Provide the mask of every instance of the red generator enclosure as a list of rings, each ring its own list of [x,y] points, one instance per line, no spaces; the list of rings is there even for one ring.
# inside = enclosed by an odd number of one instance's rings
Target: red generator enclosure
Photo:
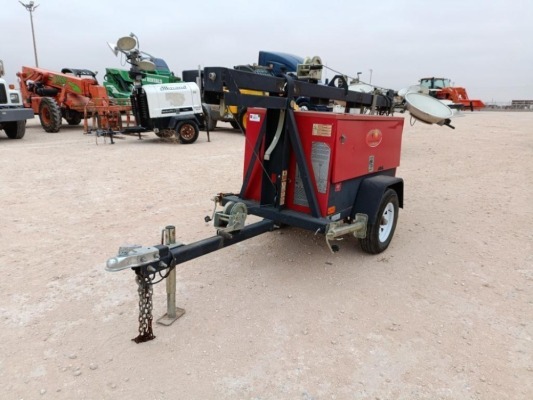
[[[396,168],[400,165],[401,144],[404,118],[398,117],[352,114],[342,114],[326,112],[295,111],[294,114],[307,165],[311,175],[314,190],[318,200],[321,217],[329,217],[351,210],[360,183],[365,176],[377,174],[395,175]],[[287,176],[286,192],[282,193],[281,204],[288,209],[306,213],[311,213],[294,154],[291,154]],[[266,116],[266,110],[261,108],[248,108],[248,115],[244,167],[245,174],[252,159],[253,150]],[[263,175],[261,165],[265,147],[264,143],[254,164],[248,187],[244,191],[244,199],[260,201]]]

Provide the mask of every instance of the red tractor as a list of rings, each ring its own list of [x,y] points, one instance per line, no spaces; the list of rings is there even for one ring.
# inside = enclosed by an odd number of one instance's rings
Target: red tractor
[[[421,87],[429,89],[429,94],[434,97],[440,100],[447,100],[459,105],[462,105],[462,108],[469,109],[472,111],[481,109],[485,107],[485,105],[481,100],[475,99],[470,99],[467,94],[466,89],[462,87],[456,87],[452,86],[449,79],[432,77],[430,78],[423,78],[419,81]]]
[[[98,129],[117,131],[122,129],[122,120],[121,115],[125,113],[129,115],[131,107],[127,105],[119,105],[112,103],[104,86],[99,85],[95,75],[92,71],[81,69],[62,68],[61,73],[54,72],[39,68],[29,67],[24,67],[18,74],[24,107],[33,109],[34,113],[39,115],[42,127],[47,132],[58,132],[62,126],[62,117],[71,125],[78,125],[83,119],[86,133],[88,129],[88,118],[93,118],[96,122]]]

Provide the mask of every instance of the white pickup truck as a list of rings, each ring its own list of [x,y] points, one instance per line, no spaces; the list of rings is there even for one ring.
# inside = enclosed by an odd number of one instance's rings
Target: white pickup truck
[[[21,96],[19,91],[15,89],[14,85],[8,85],[2,77],[4,74],[4,69],[2,61],[0,59],[0,131],[4,130],[5,134],[11,139],[20,139],[25,135],[26,125],[26,120],[34,117],[33,109],[24,108],[21,100]]]

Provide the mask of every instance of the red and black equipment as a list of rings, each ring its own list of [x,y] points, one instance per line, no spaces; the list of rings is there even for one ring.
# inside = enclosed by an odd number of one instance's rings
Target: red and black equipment
[[[394,92],[390,91],[371,94],[349,91],[343,76],[335,76],[328,86],[301,80],[289,75],[276,77],[217,67],[209,67],[204,70],[204,95],[210,103],[221,102],[247,108],[248,114],[242,186],[239,193],[219,193],[214,201],[223,205],[223,211],[214,212],[213,217],[217,232],[215,236],[190,244],[163,244],[151,247],[133,246],[120,248],[118,255],[108,260],[106,270],[113,271],[131,268],[137,273],[142,318],[136,342],[153,339],[151,324],[151,285],[156,274],[166,270],[170,271],[179,264],[261,234],[283,225],[289,225],[324,234],[327,244],[333,252],[339,249],[333,242],[340,237],[349,234],[359,238],[363,251],[374,254],[384,251],[392,239],[396,225],[399,207],[403,207],[403,179],[394,176],[400,161],[401,139],[404,119],[392,116],[394,105]],[[326,109],[334,102],[345,106],[344,113],[297,110],[296,101],[303,98],[309,108]],[[244,225],[247,214],[263,217],[262,221]],[[265,92],[268,97],[241,93],[242,89]]]
[[[368,216],[367,227],[376,223],[378,209],[383,195],[389,188],[395,191],[399,206],[403,206],[403,180],[394,176],[400,160],[401,140],[404,119],[391,116],[394,92],[390,91],[384,95],[353,92],[339,86],[338,82],[344,82],[342,77],[335,77],[328,86],[297,80],[289,76],[283,78],[251,76],[247,73],[224,68],[205,68],[205,92],[219,95],[227,105],[237,104],[248,109],[243,186],[238,195],[221,195],[220,202],[243,202],[247,207],[248,213],[260,216],[280,224],[290,225],[327,234],[329,229],[342,223],[349,224],[357,220],[357,214]],[[332,101],[345,103],[346,113],[295,111],[292,103],[300,97],[307,97],[316,105],[325,105]],[[241,94],[239,89],[252,89],[270,93],[269,97]],[[372,111],[373,115],[348,113],[349,110]],[[383,251],[387,246],[380,246],[377,252]]]

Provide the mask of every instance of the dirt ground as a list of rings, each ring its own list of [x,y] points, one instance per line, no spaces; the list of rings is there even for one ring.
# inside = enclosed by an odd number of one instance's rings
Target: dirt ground
[[[105,272],[105,263],[123,243],[158,245],[162,227],[174,223],[179,241],[188,243],[214,235],[214,228],[203,219],[212,212],[215,193],[240,190],[245,136],[229,128],[215,131],[209,144],[203,131],[195,145],[166,144],[151,133],[142,141],[130,136],[111,145],[82,134],[82,127],[64,127],[58,134],[45,133],[35,118],[21,141],[0,135],[1,250],[0,315],[0,395],[2,399],[423,399],[533,399],[533,113],[475,112],[454,120],[455,130],[405,121],[401,165],[397,174],[405,180],[405,207],[401,211],[395,236],[388,251],[374,257],[362,252],[355,239],[342,241],[340,253],[330,254],[323,237],[293,227],[269,233],[177,266],[177,305],[186,309],[186,314],[170,327],[154,325],[155,341],[137,345],[129,339],[137,335],[138,300],[133,271]],[[166,312],[165,283],[154,285],[154,318]]]

